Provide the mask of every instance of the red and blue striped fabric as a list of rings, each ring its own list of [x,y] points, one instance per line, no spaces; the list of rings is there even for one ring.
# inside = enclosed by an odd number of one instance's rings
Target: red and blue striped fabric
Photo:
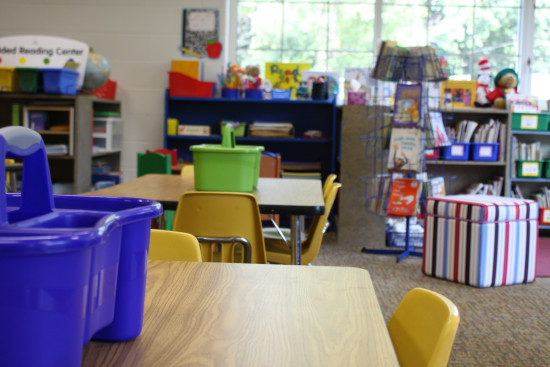
[[[478,287],[490,287],[535,281],[535,268],[538,237],[538,204],[532,200],[525,200],[494,196],[468,195],[454,195],[442,197],[432,197],[427,199],[422,270],[424,274]]]

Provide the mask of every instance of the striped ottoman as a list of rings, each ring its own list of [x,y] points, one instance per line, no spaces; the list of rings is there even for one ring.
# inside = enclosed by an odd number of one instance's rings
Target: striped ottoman
[[[535,281],[535,267],[538,238],[538,204],[534,201],[492,196],[468,195],[455,195],[442,197],[429,197],[426,202],[426,214],[422,271],[427,275],[479,287],[490,287]]]

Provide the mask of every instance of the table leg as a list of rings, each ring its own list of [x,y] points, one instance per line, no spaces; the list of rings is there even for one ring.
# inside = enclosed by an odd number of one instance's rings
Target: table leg
[[[301,265],[301,257],[302,253],[301,246],[301,224],[300,217],[296,215],[291,215],[291,262],[296,265]]]

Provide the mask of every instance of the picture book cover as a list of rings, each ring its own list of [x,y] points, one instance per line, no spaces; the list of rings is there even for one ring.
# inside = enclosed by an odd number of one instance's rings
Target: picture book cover
[[[429,114],[429,118],[425,121],[428,123],[426,124],[427,138],[426,144],[429,148],[447,146],[451,144],[451,142],[446,132],[441,113],[436,111],[430,111]]]
[[[418,128],[407,128],[393,127],[390,134],[390,138],[388,164],[387,166],[389,170],[418,171],[422,170],[421,164],[424,150],[422,144],[422,131]]]
[[[421,82],[416,84],[397,84],[395,95],[393,126],[416,126],[420,123],[421,115],[421,104],[422,86]]]
[[[276,89],[291,90],[291,98],[296,98],[296,91],[302,80],[302,74],[304,70],[310,70],[310,63],[266,63],[265,72],[265,78],[271,82],[273,88]]]
[[[441,83],[441,107],[474,107],[476,98],[476,81],[463,81],[450,80]]]
[[[387,211],[389,215],[412,216],[416,214],[418,207],[418,203],[422,187],[421,181],[414,179],[410,179],[398,178],[393,181]]]
[[[427,196],[430,197],[444,196],[446,195],[444,178],[442,177],[434,177],[427,182]]]

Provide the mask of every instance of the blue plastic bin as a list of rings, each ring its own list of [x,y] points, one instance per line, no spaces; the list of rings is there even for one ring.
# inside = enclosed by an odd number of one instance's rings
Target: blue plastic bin
[[[263,98],[263,90],[261,89],[245,89],[245,98],[248,99],[262,100]]]
[[[151,219],[163,213],[160,203],[142,199],[63,195],[52,195],[51,181],[43,142],[39,134],[25,127],[11,126],[0,130],[0,151],[4,157],[23,159],[23,178],[21,194],[0,193],[0,326],[0,366],[81,366],[82,346],[92,338],[114,341],[126,340],[138,337],[142,327],[148,251]],[[0,170],[0,180],[5,179],[5,170],[3,166]]]
[[[498,157],[499,143],[471,143],[471,160],[476,161],[497,161]]]
[[[72,95],[76,95],[77,93],[76,85],[79,73],[78,71],[70,69],[64,68],[44,68],[40,70],[42,71],[43,79],[44,93],[51,93]]]
[[[441,147],[441,159],[446,160],[461,160],[465,161],[469,160],[469,155],[470,143],[455,142],[450,145]]]

